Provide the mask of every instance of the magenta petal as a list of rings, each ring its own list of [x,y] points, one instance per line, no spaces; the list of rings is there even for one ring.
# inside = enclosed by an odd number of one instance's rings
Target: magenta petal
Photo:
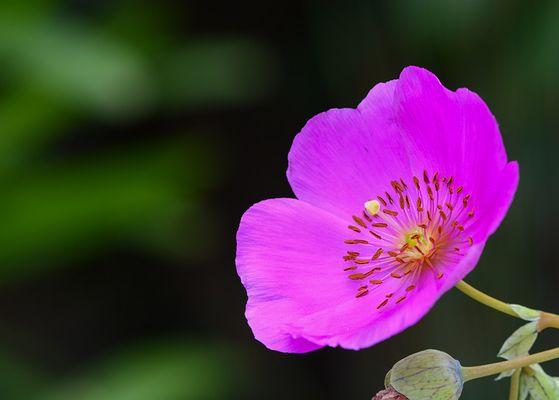
[[[344,222],[331,214],[300,201],[291,199],[274,199],[259,203],[250,208],[243,216],[237,236],[237,271],[248,293],[246,316],[256,338],[271,349],[286,352],[306,352],[321,346],[296,337],[289,330],[288,325],[299,318],[338,304],[340,298],[354,298],[354,290],[342,272],[343,264],[341,257],[345,251],[343,240],[347,235]]]
[[[289,167],[287,175],[292,188],[299,199],[307,202],[346,218],[362,208],[363,204],[375,193],[384,191],[394,176],[407,176],[411,173],[408,144],[403,141],[393,117],[392,98],[396,80],[387,83],[376,85],[357,109],[333,109],[316,116],[309,121],[295,139],[289,154]]]
[[[424,69],[416,67],[407,67],[401,74],[395,94],[395,106],[398,110],[397,118],[404,133],[421,155],[426,169],[454,176],[473,196],[477,215],[474,236],[477,241],[482,241],[497,228],[512,201],[518,182],[518,165],[508,165],[506,153],[496,120],[482,99],[476,94],[466,89],[459,89],[456,93],[444,88],[435,75]]]

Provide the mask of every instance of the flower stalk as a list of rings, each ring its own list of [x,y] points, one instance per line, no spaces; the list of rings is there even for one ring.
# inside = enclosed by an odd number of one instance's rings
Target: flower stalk
[[[544,362],[559,358],[559,347],[553,349],[530,355],[492,364],[470,367],[462,367],[462,373],[465,382],[476,379],[498,374],[506,371],[519,369],[530,365]]]
[[[518,317],[517,313],[511,308],[509,304],[492,297],[480,291],[462,280],[457,283],[455,287],[463,293],[475,300],[487,306],[496,310],[514,317]]]
[[[509,395],[509,400],[517,400],[519,396],[520,376],[522,370],[517,368],[511,378],[511,381]]]
[[[511,305],[495,298],[477,289],[462,280],[455,285],[456,288],[466,295],[480,303],[501,312],[514,317],[523,319],[514,309]],[[544,312],[540,312],[537,326],[539,333],[545,329],[550,328],[559,329],[559,315],[552,313]]]

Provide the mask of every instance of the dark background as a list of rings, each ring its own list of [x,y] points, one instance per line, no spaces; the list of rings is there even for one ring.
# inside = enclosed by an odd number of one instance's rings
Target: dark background
[[[520,160],[521,181],[514,205],[467,281],[501,299],[551,311],[559,311],[557,129],[559,125],[559,2],[550,1],[334,1],[271,2],[34,0],[25,2],[5,1],[0,4],[0,358],[0,399],[14,400],[347,399],[368,399],[381,388],[385,372],[403,356],[429,347],[447,351],[466,365],[494,362],[502,341],[522,323],[478,305],[453,289],[420,323],[388,341],[359,352],[327,349],[304,355],[287,355],[269,351],[254,340],[244,318],[245,293],[234,270],[235,234],[241,214],[252,204],[267,198],[293,196],[284,174],[292,138],[310,117],[331,107],[354,107],[375,83],[392,79],[407,65],[427,66],[450,88],[467,87],[481,94],[499,120],[510,159]],[[467,384],[463,399],[506,399],[509,382],[486,379]],[[559,338],[556,332],[543,332],[535,349],[554,347]],[[546,371],[559,375],[559,363],[547,363]]]

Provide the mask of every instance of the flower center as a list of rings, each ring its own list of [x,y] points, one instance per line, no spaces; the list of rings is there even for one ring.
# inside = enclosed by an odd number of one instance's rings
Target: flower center
[[[471,206],[471,194],[465,194],[463,186],[455,186],[453,177],[441,177],[436,172],[432,177],[424,170],[422,180],[413,175],[410,187],[402,178],[391,181],[391,189],[379,194],[364,204],[364,208],[358,215],[354,215],[352,224],[347,227],[352,233],[352,237],[344,241],[349,248],[343,258],[346,264],[344,268],[350,280],[358,282],[356,297],[361,298],[383,287],[387,289],[384,298],[376,308],[381,309],[392,301],[397,304],[405,300],[423,282],[431,276],[435,279],[439,280],[458,263],[473,244],[473,238],[467,234],[475,220],[474,212]]]

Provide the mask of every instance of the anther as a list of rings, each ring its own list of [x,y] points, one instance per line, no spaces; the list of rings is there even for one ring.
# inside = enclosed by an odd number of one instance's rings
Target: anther
[[[406,298],[406,296],[403,296],[399,298],[396,302],[396,304],[397,304],[405,300]]]
[[[379,248],[374,254],[372,257],[372,260],[375,260],[379,258],[383,252],[383,249],[381,248]]]
[[[358,298],[362,297],[368,294],[370,292],[366,289],[359,291],[356,295],[355,297]]]
[[[422,206],[422,202],[421,198],[418,197],[417,199],[416,206],[418,212],[422,212],[423,210]]]
[[[416,287],[415,285],[411,285],[406,288],[406,292],[409,292],[415,289]]]
[[[382,284],[383,281],[379,279],[372,279],[368,282],[375,285],[379,285]]]
[[[404,190],[407,190],[408,188],[407,184],[406,184],[402,178],[400,178],[400,182]]]
[[[428,175],[426,170],[424,170],[423,173],[423,178],[425,183],[428,184],[430,183]]]
[[[347,229],[349,229],[358,233],[361,233],[361,230],[358,228],[352,225],[351,225],[347,227],[349,228]]]
[[[387,206],[387,202],[379,195],[380,196],[377,196],[378,201],[384,206],[386,207]]]
[[[382,237],[376,233],[372,231],[370,231],[368,232],[376,238],[380,240],[382,239]]]
[[[385,299],[384,301],[380,303],[377,307],[377,309],[379,309],[386,305],[388,303],[388,299]]]
[[[417,190],[419,190],[420,186],[419,184],[419,180],[415,175],[413,178],[414,184]]]
[[[368,227],[367,226],[364,221],[360,218],[356,216],[353,216],[353,219],[356,223],[364,228]]]
[[[344,243],[349,244],[369,244],[369,242],[365,240],[357,239],[352,239],[348,240],[345,240]]]
[[[388,215],[395,217],[398,216],[398,212],[392,210],[386,209],[384,209],[383,212]]]
[[[388,227],[388,224],[386,223],[382,223],[378,222],[380,223],[373,223],[372,225],[373,227],[384,228]]]

